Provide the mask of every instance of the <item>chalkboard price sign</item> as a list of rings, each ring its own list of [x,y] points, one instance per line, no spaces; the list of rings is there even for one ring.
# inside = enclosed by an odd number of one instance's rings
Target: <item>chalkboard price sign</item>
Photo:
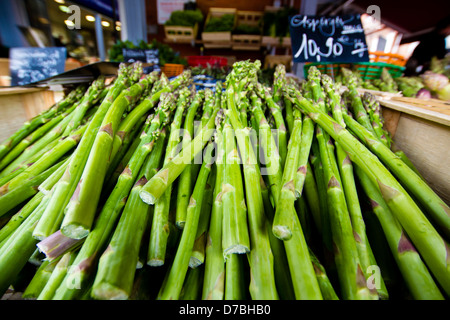
[[[296,15],[290,18],[290,32],[292,45],[293,57],[294,62],[345,62],[349,63],[356,62],[369,62],[369,56],[363,27],[362,27],[360,15],[354,15],[332,16],[327,17],[323,16],[316,16]]]
[[[138,61],[145,62],[143,63],[148,63],[159,64],[159,50],[157,49],[151,50],[153,49],[142,50],[144,49],[128,49],[124,48],[123,51],[124,62],[127,62],[132,63]]]
[[[11,84],[13,86],[20,85],[25,85],[49,78],[62,73],[65,71],[65,64],[67,52],[66,48],[54,47],[49,47],[47,48],[14,48],[10,49],[10,62]]]

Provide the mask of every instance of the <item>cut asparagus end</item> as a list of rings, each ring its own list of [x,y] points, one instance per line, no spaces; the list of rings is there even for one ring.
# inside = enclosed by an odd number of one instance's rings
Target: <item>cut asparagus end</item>
[[[61,228],[61,233],[67,237],[74,239],[82,239],[86,237],[88,235],[90,230],[84,225],[83,225],[76,223],[72,223],[67,225],[66,225]]]
[[[279,239],[285,241],[290,240],[292,237],[292,232],[289,227],[280,225],[276,225],[275,227],[274,225],[272,230],[274,235]]]
[[[141,200],[150,205],[154,205],[156,202],[156,197],[153,195],[145,191],[142,191],[139,193]]]
[[[102,300],[127,300],[129,296],[129,294],[122,289],[115,286],[109,283],[103,282],[102,282],[94,287],[92,291],[92,295],[95,299]]]
[[[179,229],[183,229],[185,225],[185,221],[178,221],[177,220],[176,225]]]
[[[198,267],[204,263],[204,259],[202,259],[198,257],[192,256],[189,261],[189,267],[193,269],[197,268]]]
[[[245,254],[250,252],[250,250],[248,246],[237,244],[239,245],[234,245],[224,250],[224,257],[226,257],[231,254]]]
[[[149,266],[156,267],[163,266],[164,264],[164,260],[158,259],[152,259],[147,262],[147,263]]]

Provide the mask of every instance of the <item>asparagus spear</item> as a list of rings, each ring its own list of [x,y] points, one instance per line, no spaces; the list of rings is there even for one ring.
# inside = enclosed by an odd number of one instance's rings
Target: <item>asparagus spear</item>
[[[53,297],[54,293],[61,283],[64,280],[69,268],[74,260],[76,256],[77,252],[67,252],[58,262],[55,267],[52,273],[45,286],[42,290],[36,300],[49,300]]]
[[[258,141],[263,153],[264,163],[267,166],[261,169],[264,169],[269,181],[269,188],[276,204],[277,203],[282,183],[282,171],[280,154],[274,137],[272,134],[271,128],[264,114],[262,107],[262,102],[261,100],[253,90],[251,94],[252,106],[251,112],[254,116],[257,123],[257,128],[253,128],[258,131],[259,137],[259,141]]]
[[[357,176],[371,204],[373,212],[376,215],[380,222],[394,258],[409,289],[415,299],[436,300],[444,299],[434,280],[420,256],[404,231],[402,227],[389,208],[378,189],[363,170],[358,165],[355,169]]]
[[[154,168],[159,166],[163,154],[165,143],[165,130],[161,125],[167,122],[165,111],[161,108],[157,108],[158,117],[152,117],[153,119],[145,134],[141,136],[140,144],[131,158],[127,166],[119,177],[115,187],[108,198],[101,211],[92,231],[88,235],[73,265],[73,271],[68,274],[64,283],[70,283],[70,278],[75,278],[79,279],[81,288],[87,288],[95,264],[98,260],[98,255],[105,249],[104,247],[109,239],[118,218],[118,217],[125,205],[127,197],[136,180],[141,169],[145,172],[145,177],[149,179]],[[55,293],[54,299],[59,300],[71,299],[79,295],[80,290],[75,290],[63,284]]]
[[[171,266],[167,281],[160,295],[159,299],[164,300],[175,300],[179,299],[183,283],[189,266],[189,262],[194,244],[203,198],[203,190],[206,184],[212,165],[212,153],[214,146],[210,141],[206,148],[204,161],[200,170],[191,198],[186,221],[174,261],[172,266]]]
[[[185,170],[181,174],[179,180],[179,187],[177,193],[176,220],[176,225],[182,229],[185,222],[187,208],[189,203],[189,199],[193,188],[192,165],[188,164]],[[192,140],[194,136],[194,120],[198,109],[202,103],[205,95],[205,91],[198,91],[193,98],[192,102],[188,108],[184,124],[182,147],[185,148]],[[202,119],[202,124],[204,121],[206,119]]]
[[[347,202],[348,209],[356,241],[357,248],[362,269],[367,279],[369,276],[368,271],[374,264],[375,259],[373,255],[367,238],[365,224],[362,215],[361,208],[355,183],[353,172],[353,166],[345,151],[341,147],[337,142],[336,145],[339,171],[341,175],[344,192]],[[334,118],[344,127],[346,126],[343,118],[340,99],[338,94],[335,89],[331,79],[327,75],[322,75],[322,81],[330,103],[330,108]],[[383,297],[383,299],[387,299],[388,295],[383,279],[381,277],[380,282],[382,285],[378,289],[379,295]]]
[[[432,190],[430,186],[407,165],[400,159],[387,147],[382,143],[371,133],[347,114],[343,113],[344,119],[349,129],[361,139],[373,153],[377,156],[388,166],[409,192],[416,197],[419,202],[423,205],[430,217],[437,225],[439,229],[446,237],[450,237],[450,216],[448,215],[450,209],[442,199]]]
[[[279,149],[281,167],[284,168],[284,164],[286,159],[287,151],[287,142],[286,127],[282,112],[280,106],[274,102],[273,98],[268,88],[264,87],[259,83],[256,83],[255,88],[256,92],[261,98],[265,100],[274,118],[276,126],[278,137],[277,135],[278,143],[278,151]]]
[[[26,219],[36,208],[44,197],[44,193],[38,192],[34,197],[25,204],[19,212],[9,219],[8,223],[0,229],[0,248],[3,241],[11,235]]]
[[[240,159],[236,143],[236,139],[231,125],[226,120],[223,130],[223,139],[225,148],[224,165],[224,176],[222,188],[223,219],[222,224],[222,245],[224,257],[228,258],[229,254],[241,254],[249,252],[250,247],[247,223],[247,207],[245,202],[240,163]]]
[[[32,197],[38,193],[38,186],[63,164],[63,160],[45,171],[38,175],[28,180],[20,186],[10,191],[9,192],[8,185],[3,186],[0,190],[0,216],[2,216],[10,210],[18,205],[24,201]]]
[[[215,118],[218,111],[217,107],[206,126],[201,129],[196,137],[186,146],[182,149],[180,153],[169,162],[154,176],[146,184],[141,191],[140,196],[143,201],[149,204],[154,204],[164,192],[178,177],[194,158],[204,147],[212,136],[215,123]]]
[[[250,240],[251,249],[248,256],[251,272],[250,292],[253,299],[278,299],[278,294],[276,290],[275,280],[273,266],[273,256],[270,249],[270,242],[266,226],[267,222],[264,212],[263,200],[261,195],[260,176],[261,175],[253,149],[250,145],[249,129],[244,127],[240,121],[234,100],[234,86],[237,79],[233,75],[229,75],[226,94],[227,100],[228,115],[235,131],[243,165],[244,177],[244,182],[248,212]],[[253,75],[258,67],[257,62],[253,69]],[[246,82],[245,78],[242,82]]]
[[[216,178],[213,197],[214,201],[212,207],[210,222],[207,234],[205,265],[202,295],[202,300],[222,300],[224,297],[224,287],[225,271],[222,245],[222,225],[223,213],[222,190],[222,186],[224,178],[224,148],[223,135],[221,127],[222,118],[216,119],[216,132],[214,136],[217,150],[216,165]]]
[[[292,236],[294,224],[295,204],[296,199],[295,188],[295,174],[297,169],[299,158],[301,142],[302,120],[301,114],[298,110],[294,110],[294,125],[291,139],[289,139],[288,150],[287,156],[282,178],[282,185],[278,202],[278,204],[275,209],[275,214],[272,226],[272,230],[275,236],[281,240],[288,241]]]
[[[154,211],[152,221],[148,252],[147,263],[152,266],[159,266],[164,264],[166,253],[167,242],[169,234],[169,230],[168,226],[169,222],[169,212],[171,200],[172,186],[169,186],[160,198],[159,198],[154,207]],[[164,164],[167,164],[178,153],[177,146],[179,142],[180,132],[180,128],[182,124],[184,112],[188,102],[188,98],[190,93],[188,89],[186,88],[181,90],[177,104],[173,98],[169,98],[165,101],[168,110],[173,110],[176,103],[176,109],[171,126],[170,134],[165,153],[165,157]]]
[[[213,198],[213,191],[216,178],[216,167],[212,165],[211,171],[205,186],[204,197],[201,210],[196,236],[192,253],[189,264],[191,268],[197,268],[205,263],[207,232],[210,220]]]
[[[362,169],[379,188],[390,208],[402,225],[414,244],[422,255],[425,261],[446,292],[450,290],[449,278],[449,273],[446,267],[446,251],[448,246],[439,234],[427,219],[419,208],[400,184],[384,166],[377,157],[373,154],[347,130],[341,127],[338,123],[300,95],[293,88],[287,87],[288,96],[292,99],[296,106],[309,115],[312,119],[332,136],[334,140],[341,144],[343,148],[347,153],[352,161]]]
[[[21,298],[28,299],[36,299],[46,285],[51,276],[54,269],[58,261],[44,261],[39,267],[32,279],[28,285]]]
[[[66,236],[78,239],[85,238],[91,229],[100,195],[102,188],[98,186],[103,184],[109,159],[113,158],[112,151],[113,140],[114,136],[117,131],[119,124],[126,107],[139,97],[142,92],[148,84],[147,77],[140,81],[123,92],[117,97],[104,117],[94,141],[85,166],[78,182],[76,189],[67,205],[65,215],[61,225],[61,230]]]
[[[142,177],[136,183],[132,189],[117,227],[107,248],[102,255],[99,262],[97,274],[92,289],[91,296],[97,299],[120,300],[126,300],[130,296],[133,284],[139,253],[139,249],[148,216],[148,205],[142,202],[139,197],[140,188],[146,183],[146,178]]]
[[[123,64],[119,69],[118,77],[115,81],[113,87],[109,90],[107,95],[101,104],[98,110],[89,124],[83,137],[72,155],[66,170],[61,178],[55,186],[55,190],[43,215],[43,219],[47,219],[57,225],[61,223],[62,215],[66,206],[75,190],[81,176],[95,138],[103,119],[114,101],[126,86],[130,80],[128,78],[128,68]],[[136,77],[135,74],[131,81],[135,81]]]

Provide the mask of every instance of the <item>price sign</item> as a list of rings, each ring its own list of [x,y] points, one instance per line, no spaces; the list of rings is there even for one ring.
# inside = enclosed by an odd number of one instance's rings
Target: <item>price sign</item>
[[[65,69],[65,62],[67,53],[66,48],[52,47],[47,48],[14,48],[10,49],[10,62],[11,84],[12,86],[21,85],[25,85],[46,79],[54,76],[63,73]]]
[[[151,50],[153,49],[146,49],[148,50],[140,49],[125,49],[124,47],[123,52],[124,62],[132,63],[138,61],[140,61],[146,63],[159,64],[159,50],[157,49]]]
[[[356,62],[369,62],[369,56],[363,27],[362,27],[360,15],[350,15],[323,17],[300,15],[296,15],[290,18],[290,32],[292,45],[293,57],[294,62],[345,62],[349,63]]]

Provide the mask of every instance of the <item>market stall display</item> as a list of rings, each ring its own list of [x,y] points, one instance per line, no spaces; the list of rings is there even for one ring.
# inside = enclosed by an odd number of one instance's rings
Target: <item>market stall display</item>
[[[165,22],[164,27],[165,35],[167,39],[177,42],[190,42],[194,41],[197,37],[199,26],[204,20],[203,13],[198,9],[196,10],[176,10],[172,12],[170,18]]]
[[[279,64],[270,83],[260,81],[261,62],[237,61],[224,80],[215,82],[215,88],[196,89],[190,69],[170,80],[164,73],[154,72],[143,76],[141,63],[121,66],[115,80],[107,86],[102,76],[88,86],[80,86],[55,105],[27,123],[0,146],[0,272],[0,294],[13,290],[23,293],[23,298],[43,300],[80,299],[247,299],[264,300],[290,299],[307,300],[443,299],[450,294],[450,276],[447,266],[448,241],[450,233],[449,207],[425,181],[409,159],[399,150],[395,150],[376,98],[370,94],[360,94],[352,84],[342,93],[340,85],[314,67],[309,69],[307,81],[300,83],[286,76],[285,67]]]

